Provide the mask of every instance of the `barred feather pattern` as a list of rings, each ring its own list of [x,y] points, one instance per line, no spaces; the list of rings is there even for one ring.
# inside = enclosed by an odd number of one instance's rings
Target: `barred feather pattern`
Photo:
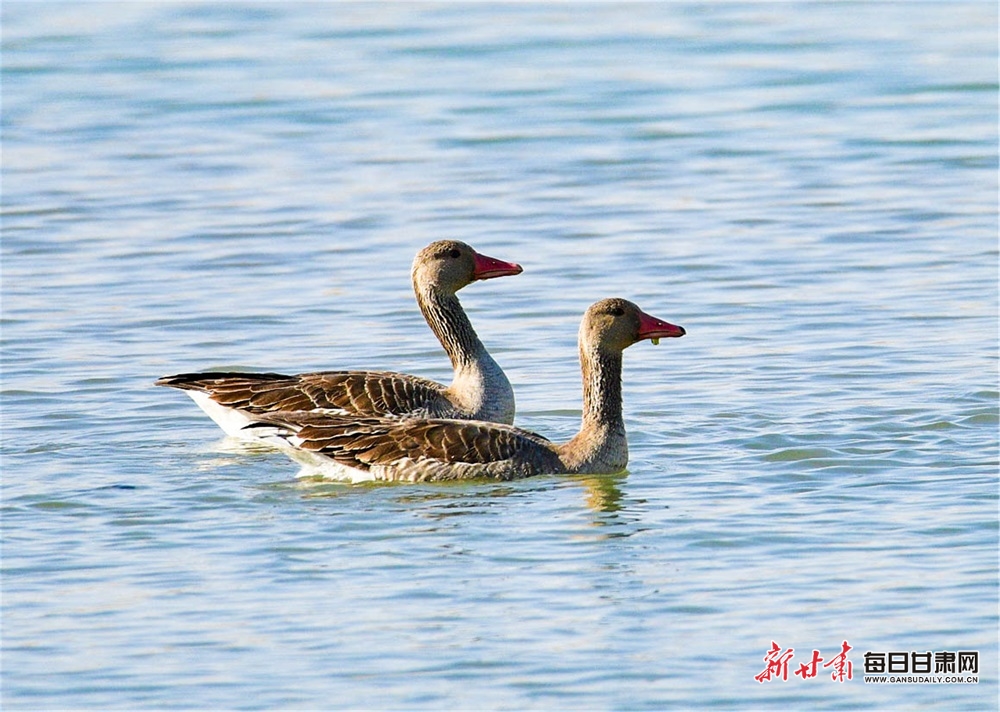
[[[318,410],[347,413],[364,416],[379,415],[461,418],[461,414],[444,394],[445,387],[432,381],[404,374],[379,371],[329,371],[302,374],[291,376],[274,373],[209,372],[182,374],[160,378],[156,385],[203,392],[219,405],[257,415],[275,411],[305,411]]]
[[[552,443],[540,435],[512,426],[474,421],[431,419],[360,418],[311,412],[281,412],[264,417],[249,427],[277,430],[288,446],[327,457],[345,467],[371,473],[374,479],[400,481],[432,481],[478,479],[510,480],[547,473],[561,473],[566,471]]]

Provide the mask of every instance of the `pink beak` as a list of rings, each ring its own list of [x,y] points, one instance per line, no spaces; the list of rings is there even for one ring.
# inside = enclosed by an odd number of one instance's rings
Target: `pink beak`
[[[473,281],[490,279],[495,277],[510,276],[519,274],[524,270],[521,266],[515,263],[502,261],[482,254],[476,253],[474,256],[474,264]]]
[[[684,328],[667,322],[640,311],[640,323],[638,336],[639,340],[651,339],[654,344],[658,342],[659,338],[683,337],[686,333]]]

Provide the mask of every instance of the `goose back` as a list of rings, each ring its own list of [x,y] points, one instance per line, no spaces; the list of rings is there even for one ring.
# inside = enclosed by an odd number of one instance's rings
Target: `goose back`
[[[263,417],[248,427],[279,445],[327,458],[347,469],[367,473],[371,479],[405,481],[434,481],[468,479],[487,479],[508,480],[548,473],[563,473],[565,469],[552,443],[540,435],[508,425],[449,419],[422,419],[364,418],[308,412],[282,412]]]
[[[444,393],[445,388],[436,382],[406,374],[381,371],[326,371],[288,376],[274,373],[206,372],[174,375],[158,379],[157,385],[204,392],[220,405],[254,414],[261,414],[274,411],[309,411],[316,410],[357,414],[361,416],[382,415],[389,413],[431,417],[461,417]]]

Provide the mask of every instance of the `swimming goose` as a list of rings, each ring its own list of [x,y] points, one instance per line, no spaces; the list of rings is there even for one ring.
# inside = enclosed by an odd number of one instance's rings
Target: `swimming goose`
[[[412,285],[422,314],[450,358],[455,374],[450,386],[407,374],[382,371],[323,371],[290,376],[274,373],[205,372],[166,376],[156,381],[156,385],[183,389],[228,435],[253,440],[254,431],[244,429],[255,417],[275,411],[314,411],[353,416],[407,416],[513,422],[515,407],[513,391],[506,376],[479,339],[455,293],[472,282],[522,273],[522,266],[483,255],[463,242],[448,240],[431,243],[417,254],[412,265]]]
[[[623,299],[604,299],[587,308],[579,332],[579,350],[583,380],[582,425],[577,435],[564,444],[555,444],[533,432],[506,425],[448,419],[397,419],[370,417],[350,417],[298,412],[274,412],[247,427],[307,465],[307,471],[356,481],[367,480],[428,481],[436,480],[487,479],[509,480],[542,474],[591,474],[620,472],[628,463],[628,448],[622,413],[621,371],[623,349],[641,340],[683,336],[686,330],[644,313],[636,305]]]

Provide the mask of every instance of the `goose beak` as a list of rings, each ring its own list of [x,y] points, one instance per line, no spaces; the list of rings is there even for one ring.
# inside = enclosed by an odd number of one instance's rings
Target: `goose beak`
[[[482,254],[476,253],[474,256],[474,262],[473,281],[490,279],[496,277],[519,275],[523,270],[521,266],[515,263],[502,261]]]
[[[684,328],[667,322],[640,311],[640,322],[638,336],[638,340],[650,339],[654,345],[658,344],[660,338],[669,338],[685,336],[686,332]]]

